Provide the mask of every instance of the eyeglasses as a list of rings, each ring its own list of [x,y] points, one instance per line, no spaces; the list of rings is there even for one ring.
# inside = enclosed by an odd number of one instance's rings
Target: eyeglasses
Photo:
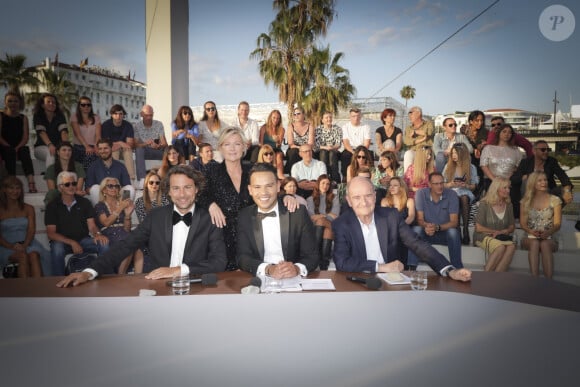
[[[191,116],[191,113],[187,111],[183,111],[182,114],[183,115],[187,115]]]
[[[491,125],[492,129],[494,127],[500,127],[503,123],[500,122],[494,123],[492,121]]]
[[[93,105],[90,103],[80,103],[79,106],[82,107],[90,107]]]
[[[106,184],[106,188],[111,189],[119,189],[122,187],[118,184]]]
[[[147,183],[150,185],[160,185],[160,181],[151,181],[151,180]]]
[[[272,152],[266,152],[262,155],[267,156],[272,156],[275,154]]]
[[[366,159],[366,156],[362,155],[357,155],[357,159]]]
[[[544,148],[535,148],[541,152],[550,152],[551,150],[551,148],[548,147]]]
[[[70,182],[62,183],[61,185],[68,188],[69,187],[71,186],[76,187],[77,183],[77,181],[74,181]]]
[[[451,123],[453,124],[449,124],[446,126],[451,127],[457,127],[457,124],[455,123]]]
[[[204,109],[206,110],[204,111],[209,112],[216,111],[216,108],[214,107],[209,107]]]

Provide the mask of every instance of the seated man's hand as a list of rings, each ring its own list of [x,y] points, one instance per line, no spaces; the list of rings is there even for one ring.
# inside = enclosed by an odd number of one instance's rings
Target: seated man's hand
[[[269,267],[268,274],[271,277],[279,279],[284,278],[291,278],[296,276],[300,274],[299,268],[291,262],[287,261],[283,261],[275,265],[272,265]]]
[[[155,279],[171,278],[181,273],[181,268],[182,267],[179,266],[175,267],[161,267],[154,270],[145,276],[146,279],[152,279],[157,280]]]
[[[404,269],[404,265],[398,260],[384,264],[379,264],[378,271],[381,272],[400,272]]]
[[[459,269],[457,269],[449,271],[449,276],[453,279],[458,281],[467,282],[471,280],[471,274],[472,274],[471,270],[463,268]]]
[[[79,272],[77,273],[73,273],[69,275],[60,281],[55,285],[58,287],[63,288],[71,286],[77,286],[89,281],[90,275],[90,273],[86,272]]]

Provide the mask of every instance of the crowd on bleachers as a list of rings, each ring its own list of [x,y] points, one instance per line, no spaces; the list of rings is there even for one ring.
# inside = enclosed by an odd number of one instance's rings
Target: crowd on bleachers
[[[444,119],[442,133],[435,133],[433,123],[423,118],[420,106],[409,108],[410,125],[403,130],[394,126],[396,111],[386,108],[381,115],[382,125],[373,132],[362,120],[362,112],[355,108],[349,110],[350,119],[342,128],[333,123],[333,113],[325,112],[320,123],[309,122],[303,108],[297,107],[292,112],[293,120],[285,130],[279,110],[272,111],[262,127],[250,117],[250,104],[241,101],[235,122],[227,123],[220,119],[216,103],[207,100],[201,121],[195,121],[191,107],[181,106],[171,124],[171,140],[166,139],[163,123],[154,119],[154,108],[146,104],[141,111],[141,120],[133,124],[126,121],[123,105],[113,105],[109,111],[111,118],[103,121],[93,112],[90,97],[80,97],[70,120],[71,132],[55,95],[43,94],[35,105],[32,128],[36,133],[35,149],[29,150],[29,122],[21,112],[22,102],[18,94],[10,92],[5,95],[0,124],[0,153],[7,177],[2,182],[0,197],[0,268],[15,262],[18,277],[65,274],[65,255],[105,251],[131,232],[133,211],[141,223],[152,208],[170,204],[162,181],[174,165],[187,165],[205,175],[205,182],[196,203],[209,211],[212,222],[223,230],[227,257],[226,270],[237,270],[236,251],[238,213],[253,202],[248,190],[250,167],[257,162],[271,164],[276,170],[282,196],[306,205],[320,242],[320,269],[327,269],[332,258],[334,236],[332,222],[349,208],[345,198],[347,184],[356,176],[368,176],[375,190],[377,207],[396,208],[406,224],[424,240],[448,246],[451,262],[455,268],[462,268],[461,245],[475,244],[486,251],[486,270],[507,271],[516,246],[512,236],[518,219],[527,236],[520,244],[529,251],[531,274],[538,275],[541,261],[545,277],[551,278],[553,271],[553,252],[558,248],[552,235],[560,228],[563,206],[572,201],[572,185],[543,140],[531,144],[500,117],[493,117],[488,131],[482,111],[472,111],[466,126],[459,128],[452,117]],[[31,155],[45,162],[44,178],[47,183],[45,219],[37,220],[31,207],[23,202],[24,192],[37,193]],[[148,272],[148,247],[143,245],[116,268],[116,273]],[[36,221],[45,221],[51,251],[47,252],[34,238]],[[401,245],[397,258],[412,270],[420,261]],[[22,166],[29,187],[13,178],[18,161]],[[470,235],[468,222],[476,209],[475,233]],[[147,170],[145,160],[159,160],[157,168]],[[239,140],[243,145],[243,153],[236,152]],[[283,152],[282,145],[285,139],[289,147]],[[370,150],[374,138],[376,154]]]

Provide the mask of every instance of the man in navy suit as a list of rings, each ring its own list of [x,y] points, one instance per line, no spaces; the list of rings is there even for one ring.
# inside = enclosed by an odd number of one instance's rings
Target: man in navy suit
[[[175,275],[200,274],[224,271],[226,264],[226,253],[222,230],[213,225],[208,211],[195,205],[196,196],[203,184],[204,179],[202,174],[188,166],[181,165],[172,167],[163,181],[163,185],[173,204],[153,209],[139,226],[113,248],[94,261],[90,267],[79,273],[73,273],[57,283],[58,287],[76,286],[93,279],[100,274],[112,273],[114,268],[127,256],[138,248],[148,246],[153,270],[144,278],[151,279],[171,278]]]
[[[352,210],[348,210],[333,221],[332,225],[335,236],[333,257],[337,270],[351,272],[393,272],[402,271],[406,257],[399,257],[398,243],[403,243],[435,271],[441,275],[446,275],[456,280],[467,281],[471,280],[471,271],[467,269],[457,269],[451,265],[447,259],[413,232],[399,215],[395,209],[385,208],[379,208],[375,210],[376,197],[372,183],[368,179],[360,177],[355,177],[347,184],[347,200]]]
[[[256,205],[246,207],[240,211],[238,225],[237,260],[240,268],[257,276],[267,275],[276,278],[290,278],[299,275],[305,276],[318,267],[320,252],[317,246],[313,224],[305,208],[301,207],[291,214],[278,198],[280,185],[275,168],[269,164],[259,163],[254,166],[250,172],[248,190]]]

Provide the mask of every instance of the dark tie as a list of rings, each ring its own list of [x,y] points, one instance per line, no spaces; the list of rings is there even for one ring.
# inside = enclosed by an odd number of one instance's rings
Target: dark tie
[[[183,221],[188,227],[191,225],[192,219],[192,214],[193,213],[189,212],[182,216],[178,212],[174,211],[173,214],[173,225],[175,225],[181,221]]]
[[[275,211],[271,211],[271,212],[264,213],[260,212],[257,213],[257,219],[261,221],[265,218],[268,217],[276,217],[276,213]]]

